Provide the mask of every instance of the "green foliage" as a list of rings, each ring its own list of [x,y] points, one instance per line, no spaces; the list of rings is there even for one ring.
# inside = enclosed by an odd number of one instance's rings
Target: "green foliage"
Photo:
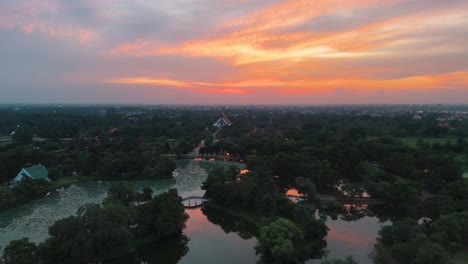
[[[175,160],[164,157],[161,157],[155,167],[154,167],[149,171],[148,176],[149,179],[159,179],[168,178],[172,177],[172,173],[176,168]]]
[[[300,194],[304,194],[308,199],[310,201],[314,201],[319,200],[316,198],[317,192],[316,188],[315,186],[311,180],[306,178],[296,178],[297,189]]]
[[[424,244],[419,246],[418,250],[416,251],[416,255],[413,263],[416,264],[447,264],[452,263],[449,256],[442,246],[438,244],[429,242],[427,242]],[[414,252],[411,253],[414,254]]]
[[[376,182],[380,181],[385,179],[385,175],[384,171],[374,164],[371,163],[367,161],[361,163],[356,167],[355,172],[363,178],[369,181]]]
[[[31,179],[28,177],[24,177],[22,181],[16,186],[12,189],[16,197],[19,201],[29,201],[38,197],[42,194],[43,190],[48,187],[50,183],[44,180],[35,180]]]
[[[120,204],[127,207],[134,203],[138,198],[138,194],[130,187],[127,185],[123,183],[112,184],[112,187],[108,190],[108,195],[103,202],[104,205],[113,204]]]
[[[418,224],[415,220],[408,218],[395,222],[389,226],[384,226],[379,232],[378,244],[376,246],[377,252],[382,252],[382,246],[389,249],[392,257],[402,263],[416,264],[451,263],[450,258],[450,253],[459,250],[463,247],[461,243],[466,243],[468,213],[464,212],[442,215],[438,220],[431,224],[427,224],[424,228]]]
[[[320,246],[327,234],[328,228],[323,220],[317,220],[314,214],[315,210],[309,206],[303,204],[299,204],[294,207],[294,217],[292,218],[297,226],[300,227],[303,233],[305,240],[312,241],[316,242],[315,246],[317,247]]]
[[[396,222],[389,226],[384,226],[379,232],[379,236],[378,241],[386,245],[392,245],[396,243],[407,242],[411,239],[422,233],[422,229],[416,221],[410,218],[404,218],[403,220]]]
[[[22,238],[24,239],[15,240],[11,241],[4,251],[3,256],[0,263],[7,264],[34,264],[38,263],[37,246],[33,243],[29,242],[29,238]]]
[[[158,239],[180,232],[185,226],[185,222],[187,221],[188,217],[182,204],[181,199],[178,195],[177,190],[171,188],[169,191],[155,197],[147,203],[139,206],[137,215],[138,219],[138,226],[137,230],[139,234],[150,234]]]
[[[323,160],[315,162],[314,162],[311,169],[311,178],[313,182],[317,187],[317,189],[321,190],[325,190],[327,188],[335,185],[338,181],[337,174],[335,170],[332,167],[329,161]]]
[[[348,256],[343,260],[339,259],[329,260],[323,262],[320,264],[357,264],[359,263],[355,261],[352,256]]]
[[[370,193],[374,196],[384,198],[396,203],[412,202],[417,201],[420,194],[420,191],[416,183],[406,180],[397,180],[396,182],[390,183],[384,181],[377,184],[376,189]]]
[[[14,136],[13,134],[13,139],[16,141],[23,143],[29,143],[32,141],[33,135],[33,131],[28,128],[22,128],[17,131],[16,130]]]
[[[267,259],[273,259],[274,261],[278,261],[282,263],[291,263],[295,262],[299,254],[298,251],[298,247],[303,239],[302,231],[296,227],[294,223],[284,218],[280,218],[268,225],[262,228],[258,239],[259,243],[256,249]]]
[[[141,199],[139,199],[143,202],[151,200],[153,197],[153,190],[150,188],[146,187],[143,189],[143,193],[141,195]]]
[[[443,233],[447,234],[449,240],[452,241],[457,242],[461,242],[463,233],[462,232],[462,228],[461,224],[459,220],[455,214],[450,214],[452,215],[442,215],[433,225],[434,230],[437,232]]]
[[[39,246],[40,255],[49,263],[76,263],[102,260],[115,254],[120,254],[123,252],[127,252],[131,249],[132,245],[133,234],[129,227],[131,220],[130,212],[125,207],[114,205],[103,208],[98,205],[87,205],[79,209],[78,215],[60,220],[54,223],[49,229],[49,234],[52,236]]]
[[[140,194],[123,185],[114,185],[109,192],[104,207],[96,204],[89,204],[82,207],[78,210],[77,215],[59,220],[49,227],[50,238],[37,246],[26,239],[11,242],[5,250],[4,263],[97,263],[107,259],[129,253],[141,241],[146,243],[159,240],[163,238],[180,234],[188,218],[176,190],[170,190],[151,199],[152,193],[149,189]],[[141,198],[150,199],[146,204],[131,206],[132,201]]]
[[[416,161],[413,155],[406,153],[395,152],[386,159],[384,163],[386,170],[390,172],[400,176],[406,179],[414,179],[417,174],[416,165]]]
[[[468,179],[461,179],[463,180],[458,180],[450,183],[446,185],[446,186],[441,192],[441,193],[452,197],[456,200],[461,201],[467,198],[468,196]]]
[[[4,203],[14,198],[13,192],[10,188],[6,187],[4,187],[0,186],[0,204]]]

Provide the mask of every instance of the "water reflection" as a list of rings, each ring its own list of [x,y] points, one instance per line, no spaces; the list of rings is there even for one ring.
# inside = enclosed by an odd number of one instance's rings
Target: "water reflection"
[[[227,234],[232,232],[235,233],[244,239],[250,239],[256,236],[258,232],[258,228],[253,224],[243,219],[224,212],[219,210],[212,207],[205,207],[201,209],[203,214],[205,215],[210,222],[221,227],[223,231]]]
[[[221,263],[225,264],[250,263],[256,263],[257,259],[254,248],[257,242],[253,235],[252,228],[245,222],[221,211],[210,208],[201,208],[192,210],[186,210],[190,217],[187,224],[184,234],[190,239],[188,246],[191,250],[181,259],[179,263]]]
[[[143,246],[136,248],[134,252],[130,254],[114,259],[102,262],[102,263],[107,264],[139,264],[143,263],[152,264],[160,263],[175,264],[179,262],[189,251],[188,243],[189,239],[184,235],[180,235],[180,236],[169,238],[163,241],[147,244]]]

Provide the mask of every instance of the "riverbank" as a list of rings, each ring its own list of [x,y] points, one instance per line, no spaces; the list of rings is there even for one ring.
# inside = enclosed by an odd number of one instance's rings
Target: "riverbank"
[[[15,207],[21,205],[29,203],[33,201],[49,194],[56,191],[56,190],[69,187],[80,182],[93,181],[97,181],[100,179],[95,176],[78,176],[76,177],[67,177],[61,178],[57,180],[49,182],[45,187],[36,190],[37,193],[30,197],[30,199],[19,200],[19,197],[13,197],[6,202],[2,201],[0,203],[0,210],[7,210]]]
[[[66,177],[55,180],[47,183],[47,185],[43,188],[36,190],[37,193],[28,199],[21,200],[17,197],[13,197],[6,201],[0,201],[0,210],[7,210],[15,207],[21,205],[29,203],[35,200],[43,197],[58,190],[58,189],[67,188],[75,184],[83,182],[96,181],[121,181],[121,179],[117,180],[103,179],[99,177],[95,176],[73,176],[71,177]],[[150,179],[125,179],[123,180],[133,181],[148,180]],[[169,179],[172,177],[166,177],[168,178],[156,179],[157,180],[162,180]]]

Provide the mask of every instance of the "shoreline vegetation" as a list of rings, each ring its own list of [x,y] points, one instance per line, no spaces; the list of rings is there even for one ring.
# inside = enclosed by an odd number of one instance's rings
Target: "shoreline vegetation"
[[[126,176],[122,176],[118,178],[112,178],[96,176],[74,176],[62,177],[50,181],[26,179],[16,186],[10,187],[4,187],[0,186],[0,210],[6,210],[19,205],[25,204],[57,191],[63,188],[67,188],[79,182],[94,181],[126,181],[149,180],[163,180],[172,178],[172,172],[175,168],[175,162],[171,160],[172,161],[166,161],[166,164],[170,163],[169,167],[164,172],[160,172],[157,174],[143,174],[143,176],[136,176],[137,173],[127,174]],[[170,173],[167,172],[171,169]]]
[[[30,194],[29,196],[17,197],[21,194],[15,194],[14,189],[0,186],[0,211],[10,209],[16,206],[26,204],[35,200],[42,198],[50,193],[51,194],[62,188],[67,188],[77,183],[91,181],[111,181],[109,182],[128,181],[153,180],[155,181],[171,179],[173,178],[172,173],[165,176],[160,176],[156,178],[148,176],[144,177],[134,177],[131,175],[127,175],[127,177],[116,179],[109,179],[96,176],[71,176],[58,178],[49,182],[41,181],[33,183],[30,181],[24,185],[28,185],[23,192]],[[181,162],[190,161],[186,159],[180,159]],[[238,163],[231,161],[226,164]],[[210,166],[203,165],[207,170]],[[5,199],[1,194],[5,192]],[[237,164],[244,165],[244,163],[239,163]]]
[[[81,207],[75,216],[71,216],[57,221],[48,228],[50,237],[40,244],[30,243],[28,238],[14,240],[5,248],[1,263],[8,264],[25,263],[83,263],[104,261],[131,253],[137,247],[167,238],[181,235],[188,218],[176,189],[171,189],[166,192],[153,197],[151,189],[146,188],[140,193],[123,184],[115,184],[109,189],[107,198],[103,201],[102,205],[96,204],[88,204]]]

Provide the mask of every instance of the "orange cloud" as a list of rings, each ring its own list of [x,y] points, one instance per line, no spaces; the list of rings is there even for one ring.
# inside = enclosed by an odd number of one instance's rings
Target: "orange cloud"
[[[271,93],[278,94],[314,94],[328,92],[332,92],[337,88],[341,88],[352,89],[357,92],[364,93],[372,93],[379,89],[384,89],[390,93],[400,91],[406,89],[437,89],[449,87],[468,87],[468,71],[431,75],[424,75],[395,79],[384,80],[380,79],[362,79],[350,77],[336,78],[314,78],[299,80],[286,80],[266,79],[248,80],[232,82],[208,82],[186,81],[166,79],[160,79],[141,77],[132,78],[112,79],[106,83],[136,85],[143,85],[164,86],[195,89],[199,92],[229,94],[250,94],[259,89],[262,88]]]
[[[145,47],[149,44],[149,41],[147,40],[138,40],[133,42],[122,44],[106,52],[108,56],[109,55],[113,55],[112,56],[126,53],[133,52],[140,50]]]
[[[340,1],[336,0],[322,1],[297,1],[284,2],[255,12],[249,15],[229,21],[215,27],[211,37],[196,39],[182,43],[161,46],[152,44],[130,50],[126,50],[127,54],[141,56],[165,54],[174,54],[195,57],[214,57],[231,61],[237,66],[268,61],[279,63],[299,62],[314,59],[326,60],[331,59],[341,59],[346,60],[360,58],[372,58],[379,59],[396,56],[404,56],[408,54],[421,54],[428,51],[419,47],[431,45],[433,35],[419,36],[412,35],[420,31],[430,32],[432,28],[458,27],[462,24],[468,24],[468,19],[458,6],[448,6],[443,9],[431,9],[374,19],[369,19],[369,23],[358,24],[349,28],[342,25],[336,29],[328,29],[325,25],[322,32],[309,29],[303,25],[328,15],[344,22],[353,22],[353,18],[346,21],[346,17],[362,9],[373,7],[377,10],[405,1]],[[458,44],[458,48],[448,44],[443,50],[464,49]],[[452,18],[446,19],[448,11]],[[442,23],[434,24],[435,20]]]
[[[243,87],[243,85],[235,84],[210,83],[206,82],[191,82],[175,80],[165,79],[156,79],[141,77],[133,78],[114,79],[106,82],[109,83],[118,84],[141,85],[146,85],[163,86],[183,88],[189,88],[195,91],[205,93],[228,94],[251,94],[254,92],[246,90],[237,88],[234,87]],[[208,88],[210,87],[218,87],[216,88]]]

